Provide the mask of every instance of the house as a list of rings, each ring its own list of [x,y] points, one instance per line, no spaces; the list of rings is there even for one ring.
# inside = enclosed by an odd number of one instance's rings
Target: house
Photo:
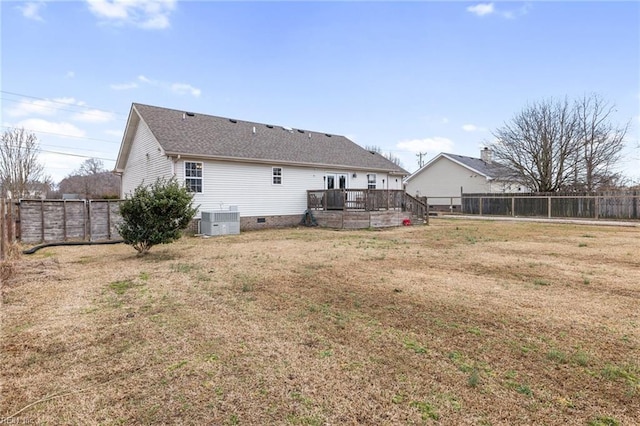
[[[357,188],[372,189],[403,190],[403,180],[409,173],[381,155],[365,149],[343,136],[301,129],[220,117],[134,103],[131,108],[114,172],[121,175],[121,196],[125,197],[141,184],[151,184],[158,178],[175,177],[194,192],[194,204],[202,211],[226,210],[232,207],[240,212],[240,229],[297,225],[308,206],[307,191]]]
[[[460,198],[462,193],[489,193],[524,192],[525,188],[514,180],[508,177],[513,174],[508,168],[492,161],[492,154],[490,149],[483,148],[479,159],[450,153],[441,153],[432,159],[418,170],[405,179],[404,183],[406,192],[419,198],[426,197],[429,206],[436,210],[459,211],[460,207]]]

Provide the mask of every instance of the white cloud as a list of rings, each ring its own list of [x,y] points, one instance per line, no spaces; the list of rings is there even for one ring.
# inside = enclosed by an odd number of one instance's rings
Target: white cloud
[[[121,138],[122,138],[123,134],[123,131],[121,130],[105,130],[105,134],[116,137]]]
[[[106,111],[95,109],[89,109],[84,111],[74,114],[72,118],[73,120],[78,121],[92,123],[104,123],[109,122],[114,120],[115,116],[113,113]]]
[[[450,151],[454,144],[452,140],[444,137],[434,137],[430,138],[407,140],[399,142],[396,145],[398,149],[409,151],[415,153],[426,152],[432,154],[441,152]]]
[[[175,8],[177,0],[86,0],[91,12],[105,23],[110,23],[116,25],[130,25],[145,29],[165,29],[170,27],[170,22],[169,17]]]
[[[170,23],[167,15],[157,15],[141,23],[140,27],[144,29],[164,29],[170,27]]]
[[[464,124],[462,127],[463,130],[467,132],[481,132],[486,131],[486,129],[482,127],[477,126],[473,124]]]
[[[135,82],[131,82],[129,83],[111,84],[110,87],[113,90],[128,90],[133,89],[138,87],[138,84]]]
[[[136,78],[139,82],[158,87],[168,90],[175,94],[182,95],[189,94],[195,97],[199,97],[201,94],[201,90],[189,84],[185,83],[171,83],[153,79],[151,79],[143,75],[140,75]]]
[[[38,133],[39,132],[53,134],[60,136],[85,137],[86,134],[84,130],[80,129],[71,123],[63,122],[54,122],[36,118],[19,121],[14,127],[19,128],[24,128],[27,130]]]
[[[467,11],[481,17],[494,14],[498,15],[506,19],[514,19],[527,14],[532,9],[531,3],[525,3],[517,9],[507,10],[498,10],[494,5],[494,3],[480,3],[466,8]]]
[[[515,10],[505,11],[500,12],[501,16],[507,19],[514,19],[524,15],[528,14],[532,7],[530,3],[525,3],[519,8]]]
[[[472,6],[467,7],[466,10],[469,12],[474,14],[478,16],[483,16],[491,14],[495,11],[493,3],[479,3],[479,4]]]
[[[170,88],[172,92],[182,95],[185,94],[190,94],[194,96],[195,97],[199,97],[201,93],[201,90],[192,86],[188,84],[182,83],[173,83]]]
[[[70,105],[80,105],[83,103],[77,101],[73,98],[57,98],[50,100],[46,99],[38,100],[21,100],[16,107],[7,109],[7,115],[14,117],[20,117],[35,114],[49,116],[55,115],[60,108],[64,108]]]
[[[44,20],[40,14],[42,8],[46,6],[45,2],[40,1],[36,2],[26,2],[17,8],[22,12],[23,17],[33,20],[44,22]]]

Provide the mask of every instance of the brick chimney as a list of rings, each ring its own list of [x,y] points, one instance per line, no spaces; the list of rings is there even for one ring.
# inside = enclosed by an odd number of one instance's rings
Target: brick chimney
[[[491,164],[492,162],[492,152],[488,147],[484,147],[481,151],[481,160],[487,164]]]

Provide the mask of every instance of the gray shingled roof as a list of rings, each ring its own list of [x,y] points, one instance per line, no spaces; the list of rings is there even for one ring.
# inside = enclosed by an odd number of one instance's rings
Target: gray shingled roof
[[[407,171],[380,155],[371,153],[343,136],[289,128],[195,113],[193,114],[182,111],[134,103],[132,107],[145,122],[167,155],[177,155],[207,158],[224,158],[234,160],[269,161],[294,164],[334,166],[375,171],[384,171],[397,174],[408,175]]]
[[[487,163],[481,159],[449,153],[441,153],[445,156],[464,165],[465,166],[489,178],[497,178],[511,175],[513,172],[508,168],[500,164],[494,162],[490,163]]]

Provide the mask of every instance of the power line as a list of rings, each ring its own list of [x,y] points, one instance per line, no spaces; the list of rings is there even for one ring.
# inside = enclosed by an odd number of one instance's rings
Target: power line
[[[34,146],[34,152],[37,151],[43,153],[50,153],[59,155],[63,155],[76,157],[87,158],[94,158],[107,161],[116,161],[115,159],[109,158],[100,157],[89,155],[77,154],[43,149],[39,147],[35,148]],[[17,146],[7,146],[8,149],[13,150],[20,150],[21,148]],[[66,148],[64,147],[58,147],[61,148]],[[84,150],[87,151],[92,151],[90,150]],[[56,146],[51,146],[54,147]]]
[[[115,162],[116,160],[115,159],[100,157],[91,156],[85,155],[68,153],[55,151],[38,149],[38,151],[42,152],[55,154],[68,156],[84,158],[90,159],[91,158],[107,161],[111,161]]]
[[[64,102],[54,100],[45,98],[39,97],[8,91],[0,90],[0,92],[9,95],[16,96],[38,100],[45,101],[52,103],[55,103],[67,106],[72,106],[86,109],[90,110],[94,110],[108,113],[120,116],[127,117],[129,114],[118,113],[99,108],[97,108],[87,105],[71,104]]]
[[[103,139],[86,137],[82,136],[63,134],[52,132],[43,131],[25,128],[23,129],[33,133],[39,133],[50,134],[56,136],[64,137],[81,139],[86,140],[91,140],[95,141],[111,143],[116,144],[120,144],[120,142],[115,141],[111,141]],[[14,129],[15,127],[3,125],[2,127],[8,129]]]
[[[102,115],[96,114],[91,112],[99,111],[107,113],[115,116],[117,114],[112,112],[104,111],[94,108],[90,109],[93,110],[85,112],[48,105],[44,105],[33,102],[26,102],[22,100],[4,98],[0,98],[1,100],[23,104],[31,105],[41,109],[43,108],[52,110],[57,111],[63,111],[70,112],[81,115],[85,116],[102,117]],[[57,103],[61,103],[67,106],[76,106],[81,107],[81,105],[70,104],[68,103],[56,102]],[[126,118],[115,118],[116,121],[126,121]],[[47,102],[54,102],[50,100],[44,100]]]

